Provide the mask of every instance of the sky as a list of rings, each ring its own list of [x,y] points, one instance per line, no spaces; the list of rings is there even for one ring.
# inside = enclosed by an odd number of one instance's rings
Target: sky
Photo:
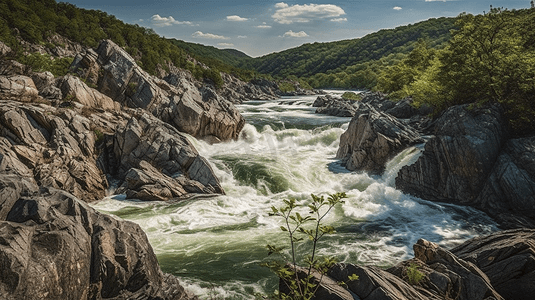
[[[295,47],[306,43],[327,42],[359,38],[376,31],[419,22],[430,18],[447,17],[454,17],[463,12],[478,14],[488,11],[490,6],[517,9],[530,7],[530,0],[352,0],[324,0],[320,1],[308,0],[288,1],[252,0],[198,0],[62,0],[86,9],[97,9],[115,16],[126,23],[135,24],[152,29],[161,36],[212,46],[222,49],[227,48],[237,49],[253,57],[257,57]]]

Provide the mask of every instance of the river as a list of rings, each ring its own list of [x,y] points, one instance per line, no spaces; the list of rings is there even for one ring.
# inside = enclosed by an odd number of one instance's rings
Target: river
[[[296,198],[299,203],[308,203],[311,193],[321,195],[345,191],[349,197],[329,214],[324,223],[335,227],[336,233],[323,239],[320,243],[319,254],[336,256],[339,261],[388,267],[413,256],[412,245],[421,237],[449,248],[475,236],[497,231],[496,224],[484,214],[472,208],[429,202],[406,195],[394,188],[394,178],[400,168],[415,161],[420,153],[419,147],[407,149],[389,162],[384,176],[371,176],[364,173],[346,171],[335,158],[340,136],[346,129],[350,119],[315,114],[312,104],[316,96],[287,97],[274,101],[250,101],[238,106],[247,122],[238,141],[212,145],[191,138],[198,151],[210,161],[227,195],[199,198],[178,202],[150,202],[128,201],[120,195],[107,198],[94,205],[95,209],[138,223],[146,232],[163,271],[180,277],[185,286],[203,299],[252,299],[254,293],[271,293],[277,288],[278,280],[269,270],[258,264],[267,258],[266,244],[282,246],[288,245],[286,237],[280,229],[282,219],[268,216],[271,206],[281,206],[283,199]],[[306,244],[298,249],[302,255],[309,250]],[[339,95],[342,91],[328,91]]]

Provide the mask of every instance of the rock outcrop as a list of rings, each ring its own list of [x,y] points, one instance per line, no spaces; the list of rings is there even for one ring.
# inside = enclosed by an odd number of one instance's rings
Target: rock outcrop
[[[0,101],[0,154],[3,158],[2,162],[7,157],[17,167],[9,167],[19,173],[35,180],[39,185],[61,189],[87,201],[99,200],[104,197],[108,184],[104,174],[96,165],[97,154],[95,146],[96,136],[89,119],[76,113],[70,109],[58,109],[45,104],[39,105],[23,104],[13,101]]]
[[[366,104],[359,104],[362,106],[367,106],[367,113],[356,115],[351,121],[347,130],[340,136],[340,145],[336,157],[342,160],[342,164],[349,170],[362,170],[378,174],[383,173],[385,165],[388,160],[408,146],[423,142],[419,134],[409,126],[406,125],[389,115],[382,112],[378,112],[372,107]]]
[[[482,271],[486,274],[495,290],[506,299],[525,300],[532,299],[535,294],[535,230],[529,229],[515,229],[496,233],[491,235],[474,238],[452,249],[451,252],[458,257],[477,266]]]
[[[108,141],[106,155],[101,158],[101,164],[107,173],[123,182],[117,193],[126,193],[127,197],[145,200],[166,200],[184,196],[189,193],[205,194],[218,193],[224,193],[219,181],[208,163],[196,150],[186,137],[171,126],[147,114],[141,114],[131,118],[125,126],[118,128],[113,138]]]
[[[313,105],[313,107],[317,107],[316,113],[321,114],[325,114],[333,116],[344,117],[353,117],[356,113],[359,106],[359,102],[347,100],[340,98],[334,97],[330,95],[324,95],[318,96]]]
[[[84,56],[76,56],[72,69],[89,82],[96,85],[98,90],[115,101],[131,108],[142,108],[161,120],[174,126],[178,129],[199,138],[214,137],[223,141],[237,138],[245,122],[242,117],[232,103],[222,98],[209,87],[204,87],[200,89],[182,74],[171,74],[166,81],[151,76],[140,68],[129,54],[110,40],[106,40],[100,44],[96,52],[90,51]]]
[[[38,97],[39,92],[32,79],[29,77],[21,75],[14,75],[12,76],[0,76],[0,99],[11,100],[15,100],[23,102],[28,102],[35,101]]]
[[[497,159],[491,172],[475,202],[484,210],[488,212],[506,228],[521,227],[526,227],[535,228],[535,137],[508,140]]]
[[[360,266],[346,263],[336,264],[324,275],[314,273],[312,280],[318,282],[325,280],[326,284],[320,286],[315,299],[352,299],[373,300],[380,299],[403,300],[447,300],[451,299],[472,300],[532,299],[534,286],[534,264],[535,230],[517,230],[498,233],[470,240],[450,251],[442,248],[434,243],[421,239],[414,245],[415,258],[400,263],[386,270],[371,266]],[[351,296],[330,288],[332,281],[342,283]],[[350,280],[351,275],[358,275],[358,280]],[[284,285],[279,288],[284,292]]]
[[[99,213],[69,193],[51,188],[38,188],[34,182],[19,175],[9,174],[3,169],[0,175],[0,241],[0,298],[5,299],[177,299],[197,299],[186,292],[174,276],[163,274],[158,266],[156,258],[146,236],[138,225],[131,222],[118,220],[113,217]]]
[[[429,200],[443,201],[475,206],[492,214],[496,215],[509,209],[519,211],[526,209],[526,214],[531,216],[533,209],[533,182],[528,172],[524,168],[530,169],[528,156],[532,147],[528,141],[524,146],[520,146],[523,142],[511,142],[511,146],[500,156],[501,150],[507,139],[507,132],[505,128],[501,110],[497,105],[484,108],[470,108],[465,105],[450,107],[442,116],[435,120],[432,132],[434,136],[426,143],[424,152],[414,164],[402,168],[396,179],[396,187],[407,193]],[[521,158],[515,159],[518,163],[527,165],[515,168],[511,156],[516,150]],[[503,199],[496,199],[506,193],[510,193]],[[517,209],[513,205],[523,205]],[[518,146],[518,150],[511,149]]]
[[[61,90],[62,94],[67,101],[75,101],[81,103],[81,104],[90,108],[97,108],[107,110],[116,110],[120,109],[120,104],[114,101],[109,97],[88,86],[80,78],[70,75],[66,75],[58,81],[58,86]]]

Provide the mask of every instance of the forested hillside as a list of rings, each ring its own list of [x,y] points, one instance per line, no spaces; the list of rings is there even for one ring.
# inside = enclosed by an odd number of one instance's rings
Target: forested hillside
[[[459,29],[454,31],[450,40],[444,49],[434,49],[423,41],[404,59],[381,71],[376,89],[389,93],[393,98],[413,97],[417,105],[428,104],[436,108],[437,113],[453,105],[469,103],[472,107],[490,104],[499,104],[505,108],[508,121],[515,135],[533,134],[535,127],[535,9],[509,10],[493,7],[489,12],[481,15],[462,14],[457,18],[456,25]]]
[[[375,84],[376,74],[384,65],[388,65],[401,58],[412,50],[419,38],[426,39],[431,47],[441,47],[450,37],[450,30],[454,28],[455,18],[438,18],[392,29],[382,30],[357,39],[347,40],[335,42],[306,44],[298,47],[251,60],[247,60],[239,66],[256,69],[257,72],[270,74],[275,77],[285,77],[292,75],[305,78],[313,87],[372,88]]]

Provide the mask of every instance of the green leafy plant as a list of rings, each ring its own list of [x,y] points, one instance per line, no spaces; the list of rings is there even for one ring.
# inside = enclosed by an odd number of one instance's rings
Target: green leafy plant
[[[409,267],[408,267],[406,271],[407,273],[407,280],[409,284],[415,285],[419,283],[425,276],[423,273],[418,270],[419,266],[417,264],[413,263],[411,263]]]
[[[324,196],[319,197],[312,194],[312,203],[305,205],[301,205],[297,204],[295,199],[286,199],[283,206],[278,208],[273,206],[270,216],[277,216],[282,218],[284,223],[280,228],[288,237],[290,245],[290,255],[283,253],[284,248],[271,245],[267,245],[268,252],[268,256],[275,254],[279,256],[282,260],[272,260],[261,265],[270,269],[281,279],[285,282],[288,292],[279,292],[278,297],[282,299],[296,299],[303,300],[313,298],[320,285],[323,276],[328,270],[336,262],[334,257],[326,257],[318,258],[317,253],[318,241],[324,236],[336,232],[332,226],[322,225],[322,222],[331,210],[338,204],[343,203],[342,199],[347,197],[345,193],[330,194],[326,199]],[[310,241],[311,245],[310,254],[303,257],[297,254],[297,246]],[[319,279],[314,280],[314,272],[319,272],[321,275]],[[308,213],[303,216],[299,211],[307,209]],[[359,276],[351,276],[349,280],[356,280]],[[305,264],[300,268],[299,263]]]

